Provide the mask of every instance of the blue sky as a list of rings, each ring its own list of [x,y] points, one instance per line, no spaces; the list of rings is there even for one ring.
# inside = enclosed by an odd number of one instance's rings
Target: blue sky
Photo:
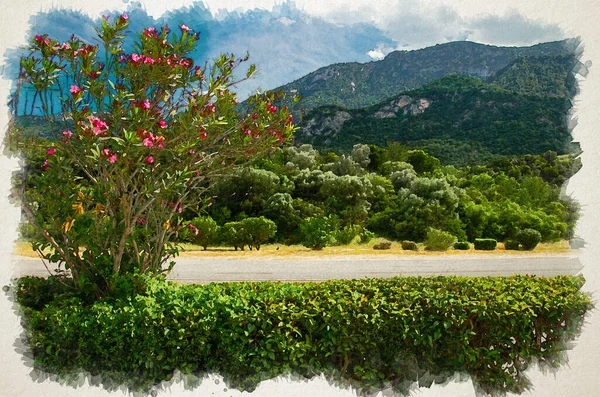
[[[131,31],[138,32],[149,26],[161,26],[166,23],[173,27],[183,23],[202,33],[195,59],[199,64],[226,51],[242,57],[248,50],[251,62],[257,65],[259,72],[256,78],[239,86],[238,91],[242,99],[257,89],[271,89],[299,78],[321,67],[340,62],[367,62],[380,59],[393,50],[411,50],[450,41],[467,40],[499,45],[527,45],[566,38],[558,26],[527,18],[512,9],[501,15],[483,14],[473,17],[463,17],[443,2],[426,6],[415,6],[415,2],[402,0],[383,0],[376,4],[359,0],[351,3],[333,2],[327,7],[316,7],[310,1],[298,3],[287,1],[265,6],[256,1],[252,7],[238,8],[231,1],[228,9],[219,9],[219,3],[189,2],[185,5],[158,12],[151,3],[123,2],[119,6],[94,15],[68,8],[51,9],[34,15],[31,20],[30,37],[38,33],[47,33],[64,41],[74,34],[94,44],[95,28],[101,15],[114,15],[126,9],[131,21]],[[7,73],[15,75],[18,51],[13,49],[8,52]]]

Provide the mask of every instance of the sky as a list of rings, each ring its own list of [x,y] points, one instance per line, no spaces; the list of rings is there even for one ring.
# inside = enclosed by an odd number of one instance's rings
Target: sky
[[[95,36],[94,27],[101,15],[114,15],[125,11],[130,15],[132,33],[149,26],[176,26],[183,23],[201,33],[199,49],[193,56],[200,65],[224,52],[242,56],[249,51],[251,62],[256,64],[259,71],[255,78],[236,87],[242,99],[259,89],[272,89],[295,80],[322,67],[339,62],[368,62],[382,59],[391,51],[416,49],[451,41],[466,40],[497,45],[528,45],[567,38],[559,26],[523,16],[515,9],[509,9],[500,14],[483,13],[473,16],[462,15],[446,2],[424,1],[416,8],[414,1],[400,0],[383,0],[374,8],[373,2],[361,1],[345,2],[285,1],[169,2],[147,1],[143,3],[127,1],[107,1],[91,7],[61,7],[59,2],[52,2],[56,7],[43,6],[30,20],[31,25],[28,38],[42,32],[66,41],[73,33],[93,43]],[[9,57],[4,71],[10,76],[16,76],[19,56],[24,53],[13,48],[4,55]]]

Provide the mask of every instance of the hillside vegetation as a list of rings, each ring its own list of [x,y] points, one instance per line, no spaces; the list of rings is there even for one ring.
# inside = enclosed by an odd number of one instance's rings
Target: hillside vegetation
[[[296,135],[296,144],[309,143],[317,147],[335,150],[350,150],[352,146],[359,143],[383,146],[392,141],[404,143],[414,148],[423,148],[440,157],[443,163],[461,165],[467,162],[480,163],[500,155],[540,154],[551,150],[563,155],[572,151],[571,136],[566,123],[566,114],[571,105],[567,98],[560,97],[523,95],[503,88],[496,84],[490,84],[476,78],[452,74],[415,90],[407,91],[376,105],[359,109],[350,109],[333,106],[324,106],[311,111],[301,124],[302,128]]]

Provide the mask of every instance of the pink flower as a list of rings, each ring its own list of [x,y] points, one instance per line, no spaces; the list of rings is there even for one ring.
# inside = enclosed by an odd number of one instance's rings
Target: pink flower
[[[167,123],[163,120],[160,120],[159,123],[158,122],[160,128],[165,128],[167,127]]]
[[[157,36],[157,35],[155,27],[150,27],[148,28],[143,30],[143,34],[148,37],[152,38],[156,38]]]
[[[93,134],[95,135],[99,135],[105,133],[108,129],[108,125],[103,121],[98,118],[92,116],[91,118],[90,116],[90,121],[93,127]]]
[[[143,63],[146,64],[154,64],[155,62],[155,60],[153,58],[149,57],[144,57],[144,59]]]
[[[195,235],[198,235],[199,231],[198,228],[191,224],[189,224],[188,227],[189,228],[193,230]]]
[[[151,105],[149,100],[146,99],[142,104],[142,108],[147,110],[150,109]]]
[[[81,88],[80,88],[76,85],[71,85],[70,88],[70,93],[74,96],[75,96],[81,92]]]
[[[35,41],[39,43],[41,43],[44,39],[44,37],[40,35],[36,35],[35,37]]]
[[[207,136],[207,133],[205,132],[203,132],[200,136],[203,141]]]
[[[120,16],[120,18],[121,20],[126,21],[129,19],[128,14],[124,13]]]
[[[64,50],[69,50],[71,48],[69,44],[69,43],[66,42],[62,44],[61,48]]]
[[[149,156],[146,158],[146,162],[150,164],[154,163],[154,160],[153,156]]]
[[[145,138],[143,141],[143,146],[150,147],[154,146],[153,145],[153,143],[152,139],[148,138]]]
[[[65,138],[71,138],[73,134],[70,130],[66,130],[61,133]]]
[[[192,30],[184,24],[183,24],[178,28],[180,28],[182,32],[188,32]]]
[[[47,155],[51,155],[55,154],[56,150],[56,148],[52,147],[48,149],[46,153]]]
[[[117,159],[117,155],[116,154],[112,154],[109,158],[109,162],[111,163],[115,163],[116,159]]]
[[[141,59],[142,61],[142,56],[139,55],[134,53],[135,54],[131,54],[131,58],[134,63],[136,63],[140,61]]]
[[[111,154],[112,153],[110,149],[105,148],[105,149],[102,150],[103,155],[107,157],[109,157]]]
[[[44,162],[42,168],[43,166],[43,169],[47,171],[49,167],[49,163],[47,159]]]
[[[184,67],[191,67],[191,61],[188,59],[183,59],[180,61],[180,65]]]

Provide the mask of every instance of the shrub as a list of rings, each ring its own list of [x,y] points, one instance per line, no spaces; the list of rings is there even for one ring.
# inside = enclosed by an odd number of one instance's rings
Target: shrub
[[[504,246],[505,250],[519,250],[520,248],[520,244],[518,241],[509,239],[504,242]]]
[[[358,225],[350,225],[352,226],[347,226],[340,230],[335,233],[335,240],[338,245],[347,245],[351,243],[355,237],[359,234],[361,227]]]
[[[375,233],[372,232],[366,229],[363,229],[363,231],[359,233],[359,239],[360,237],[359,243],[362,244],[366,244],[373,240],[375,237]]]
[[[236,251],[239,249],[244,250],[246,245],[250,242],[247,234],[241,222],[229,222],[220,227],[220,237],[222,242],[229,245],[232,245]]]
[[[392,384],[399,395],[428,372],[442,382],[459,372],[470,376],[476,388],[493,395],[522,392],[529,385],[523,371],[506,371],[516,361],[522,370],[535,361],[557,366],[563,362],[564,345],[573,339],[584,322],[586,312],[592,308],[591,297],[579,291],[584,281],[582,277],[559,276],[550,278],[529,276],[495,277],[445,277],[437,276],[294,283],[249,282],[239,283],[214,283],[207,285],[182,285],[149,278],[143,291],[129,299],[105,299],[87,304],[75,297],[40,303],[18,300],[23,307],[24,325],[35,368],[57,376],[60,382],[72,376],[77,382],[80,371],[100,374],[104,388],[115,388],[123,384],[132,390],[142,390],[171,379],[176,369],[186,374],[220,373],[228,386],[251,391],[262,381],[286,373],[310,377],[320,373],[332,374],[339,381],[352,381],[371,395]],[[21,279],[24,291],[16,296],[32,296]],[[515,310],[515,302],[525,306],[528,310]],[[35,288],[43,293],[45,280]],[[481,315],[485,312],[504,315]]]
[[[516,240],[521,244],[524,250],[533,250],[538,244],[541,240],[541,234],[537,230],[528,228],[522,230],[518,232],[516,236]]]
[[[470,244],[466,241],[459,241],[454,244],[453,248],[457,250],[469,250],[470,248]]]
[[[376,250],[388,250],[391,248],[391,244],[393,244],[389,241],[385,241],[381,242],[374,244],[373,249]]]
[[[447,232],[432,228],[430,228],[427,234],[427,237],[425,242],[426,250],[441,251],[445,251],[455,243],[456,237],[451,234]]]
[[[276,234],[277,228],[274,222],[262,216],[257,218],[247,218],[240,222],[241,226],[245,233],[248,240],[249,248],[251,251],[253,246],[256,250],[260,250],[260,246],[265,243]]]
[[[190,57],[196,50],[199,36],[183,25],[178,29],[145,29],[125,47],[127,36],[132,34],[128,16],[122,15],[111,20],[102,18],[95,46],[74,36],[65,43],[41,33],[30,41],[30,53],[22,57],[16,93],[36,91],[31,108],[39,109],[51,140],[12,134],[11,147],[21,151],[27,167],[27,178],[16,179],[14,192],[28,221],[39,232],[33,237],[32,246],[44,259],[62,264],[72,272],[74,288],[91,285],[99,297],[109,295],[114,288],[111,283],[124,273],[157,275],[171,269],[175,262],[171,260],[168,268],[162,266],[179,253],[173,241],[180,231],[183,221],[181,214],[188,209],[193,210],[215,180],[290,139],[294,129],[290,113],[276,93],[251,96],[249,112],[239,116],[235,109],[237,98],[232,89],[255,73],[253,65],[237,79],[238,67],[247,60],[227,53],[206,64],[195,65]],[[54,111],[52,96],[60,98],[60,115]],[[16,115],[23,108],[13,108]],[[125,53],[130,48],[136,53]],[[37,158],[44,162],[35,164]]]
[[[497,242],[495,239],[485,238],[474,239],[474,249],[477,250],[495,250],[497,246]]]
[[[333,237],[333,228],[330,218],[326,217],[324,218],[308,218],[303,221],[300,226],[300,230],[302,237],[303,245],[314,250],[320,250],[329,245]]]
[[[187,236],[186,240],[190,241],[201,246],[202,246],[205,251],[209,245],[216,243],[219,228],[216,222],[210,217],[197,217],[188,223],[186,232]]]
[[[418,251],[418,247],[417,243],[413,241],[405,240],[406,241],[402,241],[401,244],[403,250],[407,250]]]

